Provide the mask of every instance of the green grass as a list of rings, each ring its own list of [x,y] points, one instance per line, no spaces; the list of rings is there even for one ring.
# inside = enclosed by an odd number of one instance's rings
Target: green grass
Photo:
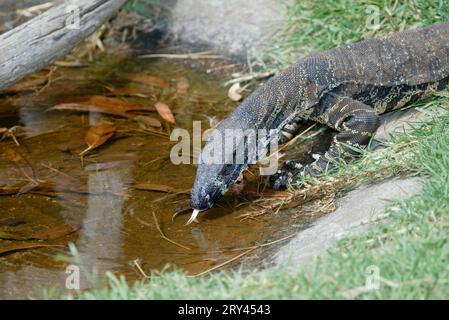
[[[148,18],[156,19],[161,16],[166,15],[169,11],[169,7],[165,4],[163,0],[130,0],[124,4],[123,9],[127,11],[132,11],[137,13]]]
[[[431,24],[436,22],[449,21],[449,2],[445,0],[364,0],[357,1],[347,0],[297,0],[286,7],[287,22],[285,28],[281,30],[274,44],[270,46],[265,60],[284,66],[291,63],[299,56],[368,38],[380,36],[397,31],[402,31],[407,28]],[[373,19],[372,6],[378,7],[378,20]]]
[[[323,177],[321,180],[351,177],[355,180],[362,179],[368,173],[371,178],[380,177],[385,169],[390,176],[405,172],[415,173],[424,179],[422,192],[407,200],[394,202],[389,205],[383,219],[372,225],[362,234],[341,240],[324,255],[304,267],[271,267],[258,272],[243,267],[237,270],[223,270],[206,276],[195,278],[188,277],[180,271],[165,271],[151,275],[151,280],[128,284],[124,278],[108,274],[108,284],[90,291],[77,293],[77,298],[84,299],[318,299],[326,298],[393,299],[448,299],[449,293],[449,112],[435,115],[411,133],[397,135],[382,153],[366,153],[363,160],[343,167],[335,174]],[[408,1],[358,1],[334,0],[301,1],[297,0],[288,9],[288,21],[277,42],[271,46],[268,58],[280,65],[289,64],[296,56],[316,51],[414,26],[449,20],[449,3],[445,1],[412,0]],[[449,110],[449,93],[446,91],[416,105],[428,107],[426,113],[440,106]],[[366,27],[366,6],[376,4],[380,10],[380,27],[374,30]],[[380,286],[377,290],[364,290],[369,268],[379,270]]]

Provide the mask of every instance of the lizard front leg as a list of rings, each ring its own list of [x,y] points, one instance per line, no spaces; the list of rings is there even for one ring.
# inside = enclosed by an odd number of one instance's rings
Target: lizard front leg
[[[283,169],[279,170],[270,180],[272,187],[276,190],[290,186],[297,187],[301,184],[302,178],[307,175],[317,175],[326,171],[333,169],[338,161],[347,161],[353,158],[359,148],[366,146],[377,129],[379,125],[379,119],[373,108],[361,102],[352,99],[348,97],[338,96],[333,94],[329,94],[323,98],[317,110],[323,110],[322,114],[318,117],[319,121],[338,131],[334,137],[330,147],[326,153],[322,155],[311,164],[303,166],[298,161],[286,161]]]

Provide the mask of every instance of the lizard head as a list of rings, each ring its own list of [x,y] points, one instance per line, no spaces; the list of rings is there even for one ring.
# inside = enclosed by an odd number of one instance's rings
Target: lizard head
[[[191,205],[194,210],[190,222],[194,220],[198,212],[210,209],[219,198],[223,196],[236,181],[244,170],[247,168],[251,158],[247,142],[249,140],[244,138],[241,133],[245,130],[250,129],[250,122],[241,113],[242,109],[238,108],[231,115],[220,123],[216,128],[211,130],[208,140],[199,157],[195,181],[191,191]]]
[[[203,211],[210,209],[219,198],[222,197],[235,182],[238,178],[245,168],[245,164],[198,164],[197,175],[191,193],[191,205],[194,210]]]
[[[296,111],[302,108],[296,102],[301,86],[289,85],[297,76],[295,69],[290,69],[287,73],[270,79],[264,85],[259,87],[238,106],[234,111],[212,131],[218,134],[208,141],[199,157],[196,178],[191,193],[191,205],[194,210],[189,223],[193,221],[199,212],[210,209],[219,198],[225,194],[249,165],[255,163],[265,155],[268,145],[278,134],[271,134],[271,130],[277,131],[294,118]],[[230,135],[235,137],[235,143],[229,148]],[[215,158],[219,161],[209,161],[211,148]]]

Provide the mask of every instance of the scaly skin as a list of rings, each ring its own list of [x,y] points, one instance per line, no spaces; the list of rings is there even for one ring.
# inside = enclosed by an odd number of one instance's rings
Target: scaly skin
[[[379,125],[379,115],[407,105],[435,91],[444,89],[449,83],[449,23],[444,23],[399,33],[395,33],[386,38],[367,40],[308,56],[278,75],[270,79],[256,90],[216,128],[223,133],[228,129],[279,129],[281,143],[293,138],[300,120],[313,120],[331,127],[337,132],[328,151],[313,163],[306,166],[294,161],[286,162],[284,168],[271,177],[272,187],[276,189],[299,185],[304,175],[321,173],[334,167],[337,161],[345,161],[354,157],[354,149],[366,147]],[[191,195],[192,207],[199,210],[205,210],[212,207],[214,203],[235,181],[248,164],[200,164]],[[223,150],[223,154],[236,151]],[[207,144],[217,143],[213,141]]]

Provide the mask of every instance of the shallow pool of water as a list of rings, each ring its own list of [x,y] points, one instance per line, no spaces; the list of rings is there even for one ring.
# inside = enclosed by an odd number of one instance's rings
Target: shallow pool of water
[[[195,174],[195,165],[173,165],[169,158],[172,145],[167,133],[174,128],[164,124],[160,129],[143,130],[135,121],[105,114],[68,111],[47,111],[54,105],[94,95],[107,95],[114,88],[134,86],[133,91],[140,91],[148,97],[117,98],[149,107],[149,115],[165,123],[154,110],[155,102],[162,101],[171,107],[176,119],[176,127],[192,130],[192,120],[201,120],[205,128],[209,128],[212,116],[221,119],[237,105],[227,97],[227,92],[221,82],[180,62],[165,60],[142,61],[135,58],[119,58],[108,55],[85,68],[58,68],[52,75],[51,83],[39,91],[3,95],[0,99],[0,127],[22,126],[17,145],[10,137],[0,141],[0,186],[3,191],[0,197],[0,231],[12,233],[51,232],[71,226],[82,226],[73,233],[44,240],[22,240],[0,239],[0,252],[20,243],[59,245],[0,254],[0,297],[25,298],[30,295],[39,296],[41,287],[65,288],[67,262],[56,257],[70,255],[67,245],[72,242],[79,252],[78,261],[89,273],[96,269],[100,277],[106,270],[125,275],[130,280],[143,278],[142,271],[160,270],[167,265],[181,269],[190,274],[196,274],[214,267],[234,257],[248,247],[282,238],[309,221],[311,216],[300,216],[287,212],[260,216],[254,219],[242,219],[243,215],[263,209],[262,205],[254,201],[258,197],[228,196],[206,214],[200,215],[200,223],[184,226],[190,213],[173,215],[188,204],[188,194],[137,190],[134,185],[144,183],[168,186],[183,192],[191,187]],[[106,120],[118,129],[114,137],[81,160],[77,152],[85,147],[83,138],[90,125]],[[169,84],[162,88],[131,83],[124,75],[147,73]],[[30,184],[51,186],[17,194],[17,190]],[[81,288],[88,288],[93,284],[83,275]],[[259,187],[261,183],[252,181],[251,189]],[[183,83],[182,90],[176,89],[181,78]],[[260,257],[253,257],[253,261],[260,261]]]

